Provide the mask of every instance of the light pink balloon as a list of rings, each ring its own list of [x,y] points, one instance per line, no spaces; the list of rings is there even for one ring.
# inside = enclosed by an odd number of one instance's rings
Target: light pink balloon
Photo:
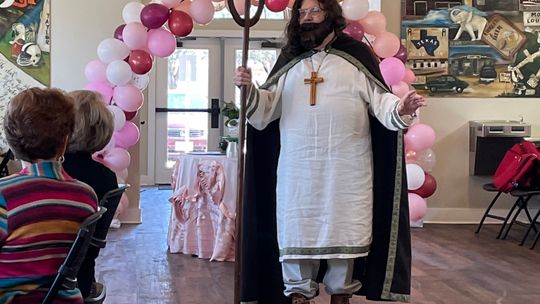
[[[126,118],[123,110],[119,108],[120,107],[113,105],[108,106],[108,108],[113,116],[114,126],[114,131],[117,131],[123,128],[126,122]]]
[[[129,201],[127,196],[126,193],[123,193],[122,195],[119,203],[114,216],[116,218],[120,215],[125,212],[125,211],[129,206]]]
[[[122,35],[124,43],[127,45],[130,50],[134,50],[141,49],[146,47],[148,38],[147,29],[144,25],[138,22],[130,22],[124,27]]]
[[[391,87],[393,94],[401,98],[402,97],[409,91],[409,85],[403,81],[401,81],[396,84],[391,86]]]
[[[415,73],[409,68],[406,68],[405,70],[405,74],[403,78],[403,81],[409,84],[412,84],[416,79]]]
[[[209,23],[213,20],[215,10],[211,0],[193,0],[191,4],[190,10],[190,14],[192,17],[194,22],[201,25],[205,25]]]
[[[132,112],[136,111],[141,108],[144,100],[144,97],[142,92],[134,86],[127,84],[129,85],[118,86],[114,88],[113,99],[117,106],[123,110],[128,112]]]
[[[343,15],[346,19],[355,21],[364,18],[368,14],[369,10],[369,0],[345,0],[340,4],[342,5]]]
[[[121,171],[116,173],[117,179],[119,184],[120,183],[126,183],[127,179],[129,175],[128,169],[125,169]]]
[[[409,207],[409,212],[410,220],[414,222],[421,221],[419,220],[423,219],[427,212],[427,204],[425,200],[426,199],[424,199],[418,195],[413,193],[408,193]]]
[[[373,47],[374,51],[379,57],[383,58],[387,58],[392,57],[399,51],[400,45],[400,40],[395,34],[387,32],[383,32],[376,35],[376,39],[373,43]]]
[[[390,86],[398,84],[403,78],[405,73],[405,67],[403,63],[399,59],[392,57],[383,60],[379,65],[381,73],[387,85],[391,85]]]
[[[363,28],[365,32],[369,34],[376,35],[386,32],[386,26],[387,24],[385,16],[381,13],[377,11],[370,11],[367,16],[359,20],[358,22]]]
[[[183,0],[161,0],[161,3],[170,9],[174,8],[175,7],[179,6],[182,1]]]
[[[421,187],[423,184],[425,180],[425,173],[421,167],[417,164],[409,163],[410,164],[406,164],[407,180],[408,190],[415,190]]]
[[[163,28],[159,28],[157,29],[153,29],[148,32],[148,48],[151,54],[163,58],[167,57],[175,51],[176,47],[176,39],[174,35],[170,32]]]
[[[183,11],[189,14],[190,14],[191,2],[192,4],[191,0],[185,0],[181,2],[181,4],[175,7],[174,6],[174,10],[178,10]]]
[[[108,105],[108,103],[109,105],[113,95],[113,87],[107,82],[92,82],[87,84],[84,88],[86,90],[94,91],[100,93],[103,98],[103,102]]]
[[[128,151],[122,148],[117,148],[112,149],[109,153],[105,154],[103,158],[103,162],[114,172],[119,172],[129,167],[131,157]]]
[[[97,59],[90,61],[85,67],[84,73],[87,80],[91,82],[103,82],[107,81],[106,75],[106,71],[107,65],[98,59]]]
[[[434,144],[436,136],[434,130],[430,126],[420,123],[410,126],[404,137],[405,144],[409,150],[421,151],[430,148]]]
[[[116,146],[127,149],[135,144],[139,141],[140,137],[140,132],[137,126],[131,121],[127,121],[121,129],[113,133],[113,137],[116,143]]]

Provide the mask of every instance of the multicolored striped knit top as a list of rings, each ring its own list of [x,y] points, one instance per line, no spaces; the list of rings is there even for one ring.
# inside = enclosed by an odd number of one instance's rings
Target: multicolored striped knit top
[[[60,162],[42,161],[25,168],[20,173],[0,179],[0,303],[8,304],[23,303],[41,303],[47,290],[69,250],[76,236],[81,222],[97,210],[97,199],[95,193],[89,186],[70,177],[63,169]],[[79,289],[68,291],[61,291],[54,303],[83,303]]]

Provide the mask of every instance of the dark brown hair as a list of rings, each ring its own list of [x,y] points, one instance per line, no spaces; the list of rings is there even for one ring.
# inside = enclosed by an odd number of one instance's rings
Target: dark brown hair
[[[72,98],[68,96],[58,89],[50,89],[30,88],[16,95],[9,103],[3,123],[7,141],[12,150],[17,158],[26,161],[33,162],[41,159],[45,160],[52,159],[58,156],[62,151],[66,138],[72,134],[74,127],[75,112]]]
[[[291,16],[285,31],[286,43],[282,50],[287,55],[294,57],[306,51],[300,44],[300,21],[298,9],[300,8],[304,0],[295,0],[291,12]],[[325,14],[325,20],[331,20],[336,36],[341,36],[346,25],[346,21],[342,14],[342,9],[337,0],[317,0],[321,8]]]

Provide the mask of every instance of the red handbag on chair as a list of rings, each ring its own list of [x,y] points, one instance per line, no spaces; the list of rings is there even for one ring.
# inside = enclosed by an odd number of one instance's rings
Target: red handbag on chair
[[[538,176],[540,176],[540,153],[532,142],[524,141],[522,143],[516,144],[506,152],[495,173],[493,179],[493,183],[498,190],[504,192],[509,192],[517,188],[525,189],[537,186]]]

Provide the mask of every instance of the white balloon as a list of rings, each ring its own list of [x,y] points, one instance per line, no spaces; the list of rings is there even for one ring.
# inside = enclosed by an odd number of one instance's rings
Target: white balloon
[[[345,0],[340,4],[342,5],[343,15],[346,19],[355,21],[359,20],[363,18],[368,15],[369,9],[369,0]]]
[[[125,5],[123,9],[122,14],[123,19],[126,24],[132,22],[141,22],[140,17],[141,12],[144,7],[143,3],[137,2],[130,2]]]
[[[122,109],[114,105],[109,105],[111,106],[108,106],[109,111],[112,113],[114,122],[114,131],[117,131],[121,129],[124,125],[126,121],[126,117]]]
[[[139,89],[139,90],[143,91],[147,88],[148,84],[149,86],[150,78],[148,74],[142,75],[140,75],[133,73],[133,76],[130,82],[130,84],[131,84]]]
[[[423,184],[425,180],[425,174],[423,170],[419,165],[415,164],[407,164],[406,166],[407,178],[408,190],[415,190],[420,188]]]
[[[128,83],[131,79],[133,74],[131,68],[129,64],[123,60],[116,60],[112,62],[107,66],[106,74],[108,81],[118,86],[124,85]]]
[[[100,60],[105,63],[109,63],[116,60],[122,60],[129,56],[130,52],[129,48],[121,41],[117,39],[113,38],[109,38],[102,40],[98,46],[97,50],[97,54]]]

